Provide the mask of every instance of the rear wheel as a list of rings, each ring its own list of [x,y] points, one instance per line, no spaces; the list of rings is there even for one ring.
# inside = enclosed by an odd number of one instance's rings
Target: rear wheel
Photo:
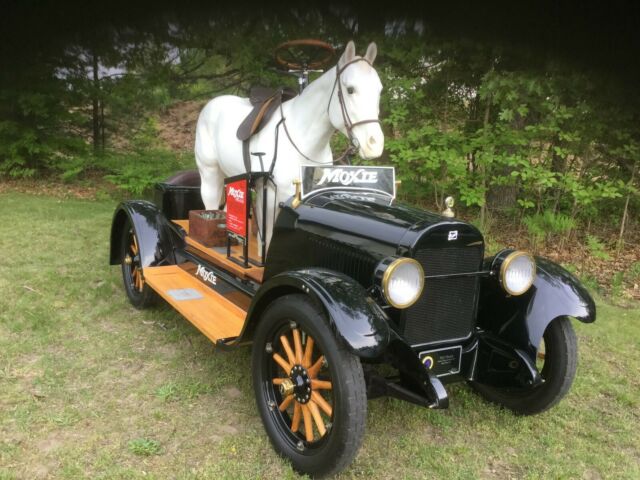
[[[542,384],[534,387],[512,388],[498,388],[476,383],[472,383],[473,388],[482,396],[492,402],[503,406],[521,415],[531,415],[543,412],[556,404],[566,395],[572,384],[575,376],[577,364],[577,339],[569,318],[558,318],[550,323],[544,333],[543,340],[538,350],[536,365],[543,380]]]
[[[124,287],[128,298],[132,305],[140,310],[153,305],[157,299],[155,292],[145,283],[144,279],[139,245],[140,245],[134,228],[130,221],[127,221],[123,229],[123,235],[120,243],[121,247],[121,257],[122,261],[121,265]]]
[[[254,337],[253,352],[253,380],[258,408],[268,435],[276,451],[289,460],[297,471],[317,477],[335,474],[347,466],[355,456],[361,444],[366,420],[366,389],[360,361],[334,335],[328,324],[325,314],[304,295],[287,295],[274,301],[262,316]]]

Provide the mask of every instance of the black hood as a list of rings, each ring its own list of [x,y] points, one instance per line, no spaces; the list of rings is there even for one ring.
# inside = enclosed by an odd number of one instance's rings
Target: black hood
[[[295,209],[291,207],[291,200],[284,205],[277,219],[267,258],[267,269],[265,279],[281,271],[298,267],[328,265],[323,256],[348,254],[354,257],[367,257],[372,264],[390,255],[412,256],[417,249],[427,245],[431,247],[444,247],[478,245],[483,243],[482,236],[474,226],[465,222],[417,209],[399,202],[390,202],[389,198],[382,195],[333,190],[316,194],[306,199]]]
[[[329,227],[335,232],[342,232],[349,236],[355,235],[389,245],[399,251],[393,252],[402,254],[401,249],[414,249],[426,231],[431,231],[432,235],[440,231],[448,233],[451,229],[456,229],[458,237],[473,242],[482,241],[482,236],[474,226],[462,221],[445,217],[434,213],[418,209],[400,202],[390,202],[388,198],[380,195],[330,191],[316,195],[302,203],[306,207],[300,213],[299,222],[308,223],[310,228],[312,224],[324,227]]]

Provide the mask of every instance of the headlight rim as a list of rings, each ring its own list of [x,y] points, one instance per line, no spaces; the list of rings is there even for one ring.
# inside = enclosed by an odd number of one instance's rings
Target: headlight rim
[[[384,271],[380,285],[384,299],[391,306],[398,309],[404,309],[408,308],[417,302],[420,298],[424,290],[425,278],[423,266],[416,260],[409,257],[401,257],[393,260]],[[388,283],[394,271],[401,265],[406,263],[411,263],[418,267],[420,274],[420,286],[418,295],[410,302],[403,304],[399,304],[393,301],[388,293]]]
[[[503,261],[501,263],[499,273],[499,281],[501,286],[506,293],[513,296],[519,296],[524,294],[529,291],[535,280],[537,273],[537,266],[534,255],[529,252],[522,250],[514,250],[507,254]],[[510,289],[509,288],[504,280],[506,272],[511,263],[516,259],[521,257],[525,256],[529,258],[533,267],[531,282],[527,288],[520,292],[515,292]]]

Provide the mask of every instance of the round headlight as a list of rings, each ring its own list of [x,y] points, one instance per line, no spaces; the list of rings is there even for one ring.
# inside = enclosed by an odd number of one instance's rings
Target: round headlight
[[[508,293],[516,296],[525,293],[531,286],[535,280],[536,270],[535,260],[528,252],[516,251],[509,254],[502,263],[500,269],[500,282],[504,290]]]
[[[420,263],[413,259],[409,258],[398,258],[388,265],[382,277],[382,291],[387,302],[395,308],[406,308],[414,304],[419,298],[422,292],[424,285],[424,272]]]

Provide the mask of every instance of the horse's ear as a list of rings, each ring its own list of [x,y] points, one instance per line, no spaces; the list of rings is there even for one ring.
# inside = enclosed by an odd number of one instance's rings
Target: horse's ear
[[[371,64],[373,64],[375,59],[377,55],[377,46],[375,42],[371,42],[368,47],[365,55],[365,59]]]
[[[353,41],[349,41],[346,47],[344,52],[341,57],[339,61],[339,65],[342,66],[351,61],[355,58],[355,45]]]

